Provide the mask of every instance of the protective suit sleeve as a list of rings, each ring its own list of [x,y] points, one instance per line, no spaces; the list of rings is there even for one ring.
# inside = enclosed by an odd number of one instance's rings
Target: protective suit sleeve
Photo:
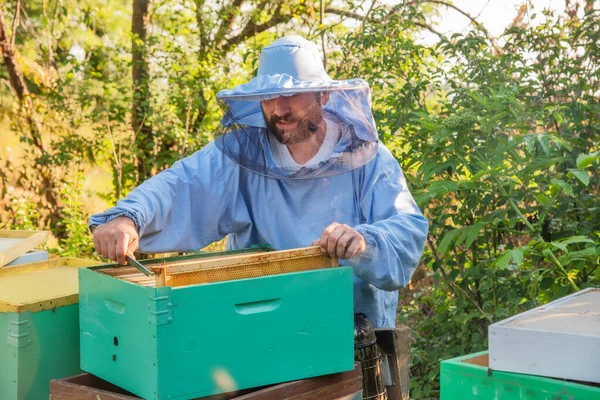
[[[219,240],[233,231],[231,213],[232,188],[236,187],[237,174],[231,172],[236,167],[211,143],[201,150],[186,158],[176,162],[172,167],[147,180],[135,189],[124,199],[118,201],[116,205],[105,212],[91,216],[89,226],[92,230],[98,225],[106,223],[119,216],[126,216],[132,219],[137,226],[140,237],[140,250],[146,252],[196,251],[215,241]]]
[[[408,189],[405,178],[397,162],[387,148],[380,144],[378,153],[373,161],[366,166],[361,187],[360,207],[364,223],[354,227],[365,238],[367,250],[363,255],[347,260],[347,264],[352,266],[356,276],[380,289],[390,291],[396,290],[408,284],[422,254],[428,230],[428,222],[420,211]]]

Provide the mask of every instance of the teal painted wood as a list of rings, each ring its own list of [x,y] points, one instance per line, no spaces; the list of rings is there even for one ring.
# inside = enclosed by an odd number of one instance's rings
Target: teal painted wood
[[[85,269],[80,269],[81,357],[83,369],[147,399],[184,399],[220,393],[232,389],[229,384],[241,389],[349,370],[353,369],[353,303],[352,272],[349,267],[335,268],[175,288],[148,288],[139,286]]]
[[[0,313],[0,327],[2,335],[0,338],[0,399],[17,399],[17,355],[17,348],[8,345],[8,341],[7,334],[8,330],[7,323],[7,313]]]
[[[98,273],[90,269],[79,269],[81,348],[81,369],[91,373],[131,392],[137,387],[139,396],[150,399],[155,398],[158,384],[158,346],[161,340],[157,336],[156,313],[157,289],[139,286]],[[161,292],[170,291],[170,288],[162,288]]]
[[[3,337],[0,341],[0,400],[30,400],[47,399],[49,395],[49,380],[63,378],[81,373],[79,366],[79,316],[77,304],[37,312],[7,313],[0,313],[0,327],[2,331]]]
[[[440,382],[441,386],[441,400],[488,400],[492,399],[505,400],[600,400],[600,387],[564,381],[557,379],[521,374],[510,373],[490,370],[486,367],[462,362],[465,360],[480,356],[487,355],[487,351],[477,353],[448,360],[441,362]]]

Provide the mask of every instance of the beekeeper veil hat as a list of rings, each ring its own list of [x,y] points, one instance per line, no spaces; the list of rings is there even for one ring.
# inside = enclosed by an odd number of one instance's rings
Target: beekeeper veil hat
[[[325,71],[316,44],[298,36],[286,36],[263,48],[260,55],[257,76],[247,83],[218,93],[217,98],[224,113],[215,143],[228,157],[241,166],[259,174],[282,179],[302,179],[323,177],[347,172],[368,163],[376,153],[378,137],[371,109],[371,96],[368,84],[362,79],[332,80]],[[302,96],[306,99],[309,93],[314,93],[314,101],[310,101],[300,110],[274,122],[266,119],[263,110],[263,102],[286,100],[290,100]],[[314,141],[319,148],[314,158],[300,165],[291,155],[285,142],[281,140],[283,134]],[[326,133],[321,141],[315,141],[314,135],[318,127],[324,127]]]

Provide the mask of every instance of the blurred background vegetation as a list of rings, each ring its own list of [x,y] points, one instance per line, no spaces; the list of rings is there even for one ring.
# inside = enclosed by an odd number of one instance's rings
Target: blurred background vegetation
[[[341,79],[359,77],[369,81],[373,92],[373,108],[381,139],[391,149],[407,176],[414,196],[431,223],[426,252],[409,288],[402,290],[398,319],[413,329],[411,398],[424,399],[439,397],[439,361],[487,348],[488,324],[586,287],[600,285],[600,160],[600,11],[593,1],[567,2],[564,10],[529,12],[525,5],[502,35],[494,38],[473,16],[470,29],[450,36],[438,32],[432,21],[450,12],[468,14],[450,2],[436,0],[385,2],[319,1],[89,0],[8,0],[0,8],[0,216],[0,228],[52,230],[53,238],[47,245],[51,252],[63,256],[96,257],[86,223],[89,214],[106,209],[139,183],[210,142],[221,115],[214,98],[218,91],[246,81],[254,75],[259,49],[276,38],[289,33],[301,34],[320,44],[330,76]],[[426,45],[420,38],[427,33],[437,39]]]

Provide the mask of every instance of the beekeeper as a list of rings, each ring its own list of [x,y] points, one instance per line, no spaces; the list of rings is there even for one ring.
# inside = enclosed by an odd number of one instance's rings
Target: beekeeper
[[[407,285],[422,253],[428,226],[410,193],[400,167],[388,149],[379,140],[371,110],[371,97],[368,84],[360,79],[337,81],[327,75],[315,44],[298,36],[286,36],[263,48],[260,56],[257,76],[247,83],[219,93],[217,98],[225,112],[217,138],[202,149],[141,184],[115,206],[104,213],[93,215],[89,222],[97,252],[109,259],[125,263],[125,255],[139,248],[145,252],[195,251],[227,236],[227,249],[245,248],[255,244],[267,244],[278,250],[317,245],[325,252],[342,260],[341,264],[353,266],[355,311],[365,313],[375,327],[394,327],[399,288]]]

